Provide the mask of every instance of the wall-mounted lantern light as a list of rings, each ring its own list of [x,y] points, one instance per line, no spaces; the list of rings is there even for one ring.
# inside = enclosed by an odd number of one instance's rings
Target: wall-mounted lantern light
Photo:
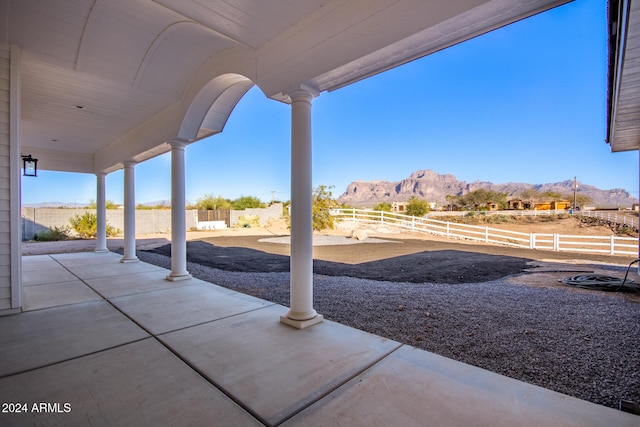
[[[33,159],[31,155],[24,156],[23,154],[22,158],[23,162],[23,176],[31,176],[36,177],[37,175],[37,159]]]

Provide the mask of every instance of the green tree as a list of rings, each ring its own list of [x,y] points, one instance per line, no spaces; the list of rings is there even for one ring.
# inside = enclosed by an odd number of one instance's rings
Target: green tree
[[[447,202],[448,208],[449,210],[453,210],[453,207],[458,205],[460,204],[459,200],[460,196],[448,194],[444,197]]]
[[[547,191],[543,193],[542,192],[542,197],[546,199],[550,199],[556,201],[566,199],[566,197],[559,193],[552,191]]]
[[[584,206],[593,202],[593,199],[589,196],[585,194],[576,193],[576,204],[584,210]],[[571,195],[571,197],[566,198],[569,200],[573,200],[573,195]]]
[[[406,205],[406,214],[410,216],[422,217],[429,212],[429,204],[424,200],[420,199],[413,195]]]
[[[260,208],[265,206],[260,200],[259,198],[252,196],[240,196],[240,197],[232,201],[232,209],[239,210],[243,210],[249,208]]]
[[[228,199],[226,199],[221,196],[214,197],[212,194],[205,194],[203,198],[198,198],[196,201],[195,208],[202,210],[209,210],[232,209],[232,202]]]
[[[524,201],[528,202],[529,207],[533,210],[534,205],[534,201],[540,200],[541,196],[541,193],[536,190],[532,188],[528,188],[528,189],[523,190],[519,193],[519,197]]]
[[[380,203],[374,207],[374,210],[378,211],[391,212],[392,210],[392,205],[386,202],[382,202]]]
[[[331,191],[330,190],[332,187],[321,185],[313,189],[312,202],[312,218],[313,230],[320,231],[327,229],[334,229],[334,218],[331,214],[330,210],[339,207],[339,203],[334,199]],[[295,209],[294,205],[291,209]]]
[[[488,205],[493,203],[497,204],[501,208],[505,208],[507,204],[507,194],[490,190],[483,189],[479,189],[459,197],[459,202],[461,206],[476,210],[487,208]]]

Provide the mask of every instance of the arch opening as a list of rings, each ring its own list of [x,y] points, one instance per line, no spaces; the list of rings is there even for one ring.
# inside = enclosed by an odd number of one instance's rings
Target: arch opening
[[[178,134],[178,138],[193,142],[221,132],[235,106],[244,95],[254,84],[252,80],[240,74],[224,74],[209,81],[198,93],[193,99],[182,121]]]

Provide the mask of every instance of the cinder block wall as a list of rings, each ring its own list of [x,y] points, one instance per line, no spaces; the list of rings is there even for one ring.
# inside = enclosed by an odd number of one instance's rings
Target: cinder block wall
[[[230,210],[230,220],[231,228],[240,222],[240,217],[255,216],[259,217],[260,221],[260,226],[265,226],[272,219],[277,219],[282,217],[283,209],[283,203],[276,203],[266,208],[251,208],[243,210]]]
[[[70,226],[70,219],[77,215],[81,215],[87,212],[95,213],[95,210],[85,209],[28,208],[23,206],[22,213],[23,240],[32,240],[36,234],[47,230],[52,227]],[[167,209],[153,209],[151,210],[136,210],[136,234],[141,235],[145,234],[168,233],[171,229],[171,211]],[[108,209],[106,213],[107,224],[118,229],[122,232],[124,228],[124,209]],[[197,228],[197,210],[186,210],[186,229]]]

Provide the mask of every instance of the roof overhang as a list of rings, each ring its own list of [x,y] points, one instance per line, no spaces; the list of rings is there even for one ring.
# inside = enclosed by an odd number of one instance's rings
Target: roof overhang
[[[288,103],[288,94],[304,86],[317,93],[336,89],[564,3],[570,0],[299,0],[229,2],[220,0],[44,0],[0,0],[0,41],[19,47],[21,98],[21,150],[38,154],[40,169],[82,172],[108,172],[120,168],[124,161],[142,161],[167,151],[171,139],[178,138],[192,141],[221,132],[236,103],[254,83],[270,98]]]
[[[607,91],[607,131],[606,140],[610,145],[613,152],[636,150],[640,149],[640,3],[627,0],[610,0],[608,4],[608,68]]]

